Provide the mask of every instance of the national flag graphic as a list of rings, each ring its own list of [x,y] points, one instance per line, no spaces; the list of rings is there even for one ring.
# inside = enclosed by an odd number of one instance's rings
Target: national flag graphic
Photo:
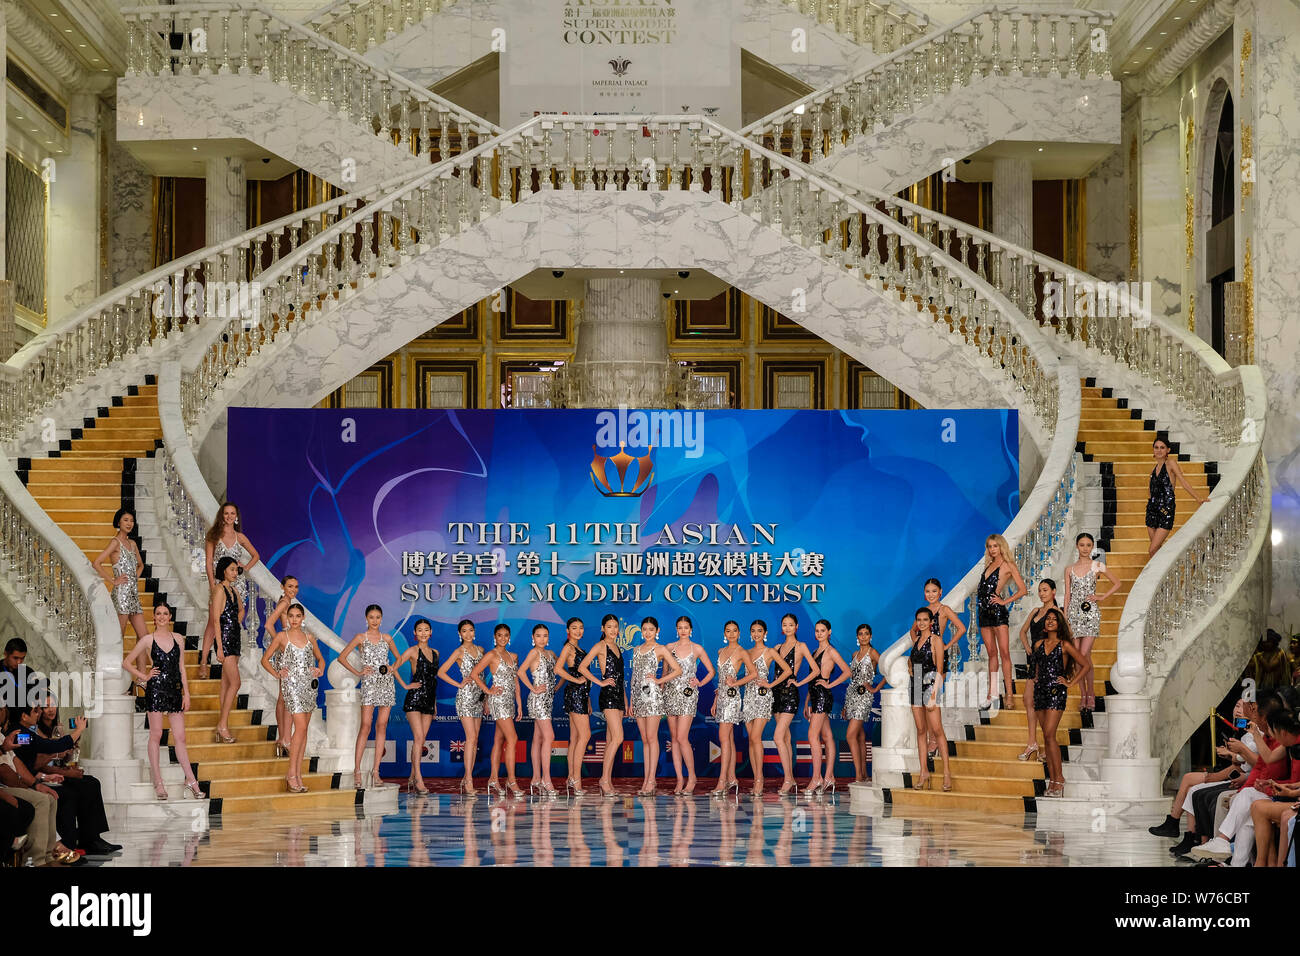
[[[586,752],[583,757],[583,762],[602,763],[605,751],[605,741],[589,741]]]
[[[720,762],[721,749],[715,742],[709,741],[709,762],[712,763]]]
[[[569,741],[555,741],[551,756],[552,762],[559,761],[567,761],[568,757]]]
[[[624,740],[622,748],[622,758],[623,762],[628,763],[635,762],[636,758],[636,752],[638,748],[635,742]]]
[[[529,743],[521,739],[516,740],[515,755],[515,763],[526,763],[530,761],[529,748]]]
[[[451,762],[463,764],[465,759],[465,740],[452,740],[449,745]]]
[[[428,762],[437,763],[439,760],[439,741],[435,740],[427,740],[424,742],[423,753],[420,759],[422,763]],[[412,757],[413,741],[406,741],[406,757],[408,762],[411,762]]]
[[[795,748],[795,758],[796,764],[811,763],[811,751],[807,741],[793,741]],[[764,755],[763,760],[764,764],[780,764],[780,756],[775,741],[764,740]]]

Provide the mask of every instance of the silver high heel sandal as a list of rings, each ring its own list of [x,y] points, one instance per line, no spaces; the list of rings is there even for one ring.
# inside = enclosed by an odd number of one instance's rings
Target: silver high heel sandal
[[[168,794],[165,785],[161,782],[157,782],[153,783],[156,800],[163,802],[168,801]]]
[[[186,799],[194,798],[195,799],[206,799],[206,796],[202,790],[197,780],[186,783],[183,789]]]
[[[572,778],[566,778],[566,797],[570,794],[578,796],[584,795],[585,791],[579,786],[579,782]]]

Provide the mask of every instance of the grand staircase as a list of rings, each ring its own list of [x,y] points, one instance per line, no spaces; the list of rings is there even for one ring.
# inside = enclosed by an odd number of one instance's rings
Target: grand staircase
[[[1144,525],[1149,473],[1152,467],[1151,444],[1157,434],[1169,440],[1151,419],[1093,379],[1082,381],[1082,411],[1077,447],[1086,459],[1100,463],[1105,501],[1102,527],[1089,530],[1106,553],[1106,564],[1121,584],[1116,594],[1102,605],[1101,633],[1092,650],[1097,711],[1086,719],[1079,713],[1080,689],[1072,686],[1055,738],[1061,746],[1067,798],[1078,780],[1069,760],[1098,757],[1105,746],[1105,696],[1109,691],[1108,674],[1116,659],[1118,628],[1124,602],[1147,559],[1148,540]],[[931,790],[911,790],[915,777],[905,773],[903,788],[884,788],[884,800],[896,807],[956,808],[1011,815],[1035,812],[1046,785],[1044,763],[1017,760],[1026,743],[1022,668],[1018,668],[1013,709],[996,709],[991,715],[965,710],[973,719],[961,726],[963,737],[948,740],[953,791],[941,792],[942,760],[931,759]],[[1208,494],[1217,479],[1215,462],[1192,462],[1186,454],[1177,455],[1188,482],[1202,494]],[[1175,530],[1185,524],[1195,509],[1180,489]],[[1036,606],[1035,581],[1025,580],[1031,594],[1019,602],[1026,608]],[[1056,572],[1059,600],[1064,598],[1064,568]],[[1010,642],[1018,658],[1024,655],[1014,627]],[[1170,439],[1171,455],[1178,452],[1178,443]],[[1037,739],[1043,744],[1041,727]]]
[[[150,459],[163,438],[154,376],[147,376],[144,384],[128,386],[124,395],[116,396],[45,458],[19,460],[19,473],[35,500],[93,562],[113,534],[112,517],[119,507],[132,507],[140,518],[136,534],[151,537],[144,523],[153,512],[135,506],[137,459]],[[284,808],[349,807],[361,799],[362,791],[340,788],[341,774],[315,773],[317,758],[308,758],[303,780],[307,794],[291,794],[284,779],[289,760],[275,757],[276,728],[272,716],[248,708],[247,695],[241,695],[228,720],[235,743],[215,743],[213,737],[219,714],[220,670],[214,667],[211,678],[199,679],[199,650],[205,607],[200,607],[189,622],[179,617],[174,627],[185,639],[185,663],[192,704],[186,718],[188,753],[214,816]],[[186,607],[184,595],[174,602],[162,589],[148,552],[142,549],[145,565],[138,585],[146,627],[151,628],[155,601]],[[184,775],[165,729],[163,775],[171,802],[181,802]],[[156,800],[146,761],[140,782],[131,784],[125,803],[145,806]],[[148,735],[145,715],[141,709],[134,723],[135,753],[145,755]],[[138,639],[128,621],[123,630],[124,651],[129,653]],[[259,654],[256,645],[245,653]]]

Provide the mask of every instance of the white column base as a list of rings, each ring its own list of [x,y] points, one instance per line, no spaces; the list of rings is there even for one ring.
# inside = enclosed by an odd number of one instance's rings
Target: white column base
[[[898,786],[902,784],[902,773],[919,772],[919,758],[917,753],[915,724],[907,691],[901,688],[888,688],[881,691],[881,744],[873,747],[872,772],[873,780],[883,785]]]

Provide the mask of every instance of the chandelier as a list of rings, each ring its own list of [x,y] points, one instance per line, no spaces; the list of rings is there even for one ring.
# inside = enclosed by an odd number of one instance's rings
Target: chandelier
[[[617,407],[697,409],[711,405],[709,398],[684,364],[669,360],[575,360],[559,366],[539,389],[538,399],[553,408],[606,408]]]

